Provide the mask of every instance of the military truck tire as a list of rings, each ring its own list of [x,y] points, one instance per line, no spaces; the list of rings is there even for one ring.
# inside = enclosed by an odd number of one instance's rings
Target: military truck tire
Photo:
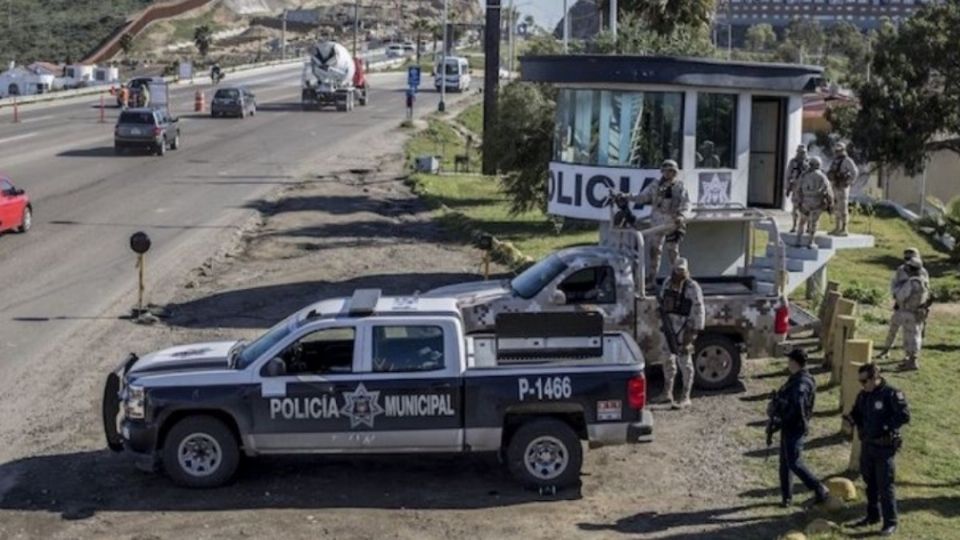
[[[551,418],[542,418],[527,422],[520,426],[509,441],[506,450],[507,465],[512,475],[526,487],[539,488],[551,486],[562,487],[574,484],[579,480],[582,464],[582,447],[578,435],[567,423]]]
[[[183,487],[198,488],[210,488],[223,485],[233,477],[239,463],[240,455],[239,448],[231,430],[221,421],[209,416],[192,416],[179,421],[168,433],[161,451],[164,470],[174,483]]]
[[[717,390],[731,386],[737,382],[741,369],[741,357],[740,348],[734,340],[727,336],[716,334],[706,334],[699,337],[695,345],[694,359],[695,385],[698,389],[709,390]]]

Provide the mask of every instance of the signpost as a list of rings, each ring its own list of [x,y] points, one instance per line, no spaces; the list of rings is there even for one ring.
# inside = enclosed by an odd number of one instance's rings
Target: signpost
[[[130,238],[130,248],[138,255],[137,264],[139,278],[137,310],[135,316],[139,316],[143,314],[143,307],[144,279],[144,255],[150,249],[151,241],[148,235],[143,232],[136,232]]]
[[[420,66],[412,66],[408,68],[408,76],[407,80],[408,86],[406,94],[407,119],[412,121],[413,117],[413,110],[416,94],[417,93],[421,78],[421,70]]]

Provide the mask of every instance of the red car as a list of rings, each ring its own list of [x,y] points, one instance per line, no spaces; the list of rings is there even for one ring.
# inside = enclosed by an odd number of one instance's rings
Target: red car
[[[24,190],[15,187],[8,178],[0,176],[0,232],[12,230],[23,233],[30,229],[32,222],[32,208],[29,199]]]

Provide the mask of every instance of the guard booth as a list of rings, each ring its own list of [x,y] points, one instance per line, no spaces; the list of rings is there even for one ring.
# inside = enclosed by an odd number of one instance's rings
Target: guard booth
[[[677,161],[695,210],[738,209],[754,215],[756,209],[790,210],[790,202],[785,195],[786,167],[802,137],[803,96],[821,84],[823,68],[812,66],[739,62],[667,57],[595,55],[522,56],[520,80],[552,84],[558,89],[556,126],[552,159],[549,165],[548,212],[555,215],[604,222],[611,216],[604,203],[610,188],[634,194],[660,177],[660,164],[668,158]],[[695,275],[733,275],[746,273],[749,229],[742,221],[691,222],[681,252],[690,259]],[[639,208],[638,218],[650,210]]]

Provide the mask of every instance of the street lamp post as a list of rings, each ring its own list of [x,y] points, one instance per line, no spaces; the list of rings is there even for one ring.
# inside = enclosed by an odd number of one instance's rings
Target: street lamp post
[[[353,55],[355,59],[358,52],[358,43],[359,21],[359,0],[354,0],[354,18],[353,41]]]
[[[445,112],[446,78],[447,41],[448,37],[448,0],[444,0],[443,9],[443,24],[442,39],[441,62],[438,71],[440,78],[440,82],[441,98],[437,109],[441,112]]]

